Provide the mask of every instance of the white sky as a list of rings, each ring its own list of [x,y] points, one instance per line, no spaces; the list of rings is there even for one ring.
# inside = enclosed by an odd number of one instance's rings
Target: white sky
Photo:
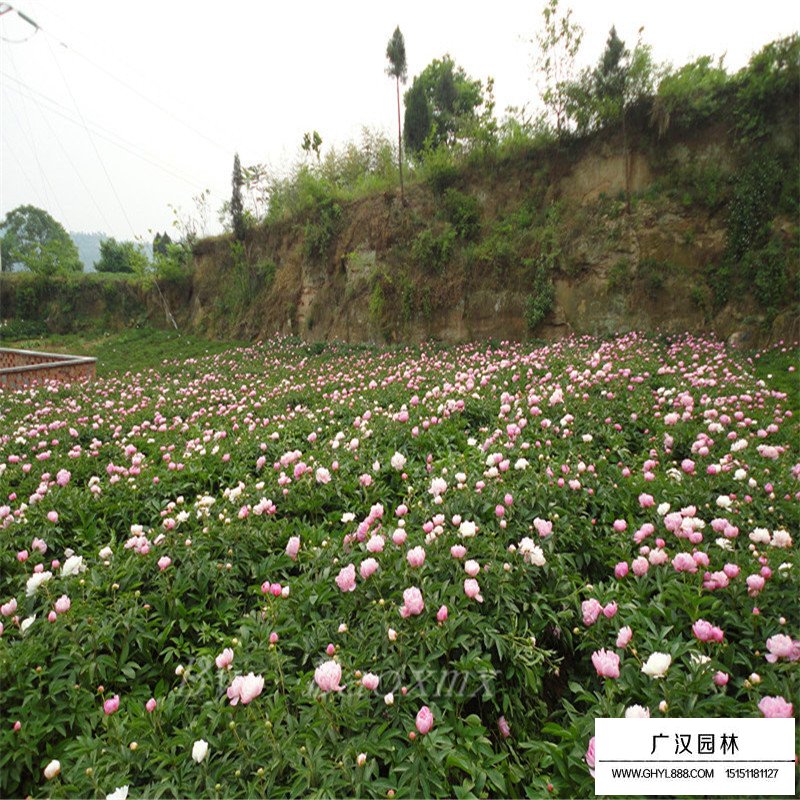
[[[216,211],[229,194],[233,154],[238,149],[243,165],[260,162],[285,170],[298,155],[303,131],[318,129],[325,147],[358,137],[362,124],[397,135],[394,83],[384,74],[386,43],[398,23],[405,37],[409,78],[446,52],[474,78],[494,77],[498,113],[510,105],[537,104],[531,40],[541,22],[542,2],[413,0],[397,2],[316,2],[143,0],[122,3],[117,0],[12,0],[11,5],[34,19],[43,29],[22,44],[0,40],[0,216],[23,202],[43,207],[71,231],[102,231],[126,240],[171,227],[170,203],[188,212],[194,195],[205,188],[212,190],[210,232],[217,230]],[[640,26],[657,60],[682,64],[702,54],[725,54],[728,69],[739,69],[761,45],[799,29],[800,3],[783,0],[677,0],[657,2],[642,0],[561,0],[586,31],[579,59],[584,65],[597,62],[612,23],[629,46],[634,44]],[[0,36],[11,41],[29,38],[33,29],[12,12],[0,17]]]

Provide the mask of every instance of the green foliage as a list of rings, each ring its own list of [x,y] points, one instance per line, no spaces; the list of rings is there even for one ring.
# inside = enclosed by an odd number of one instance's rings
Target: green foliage
[[[304,133],[301,147],[306,154],[315,153],[318,163],[320,159],[320,150],[322,143],[322,139],[319,133],[315,129],[313,133],[309,132]]]
[[[463,239],[472,239],[476,237],[479,231],[480,223],[480,208],[477,198],[453,188],[447,188],[444,193],[441,207],[443,216],[452,226],[457,236]]]
[[[405,95],[404,141],[408,152],[412,154],[420,153],[429,143],[429,136],[432,125],[431,110],[421,82],[415,80]]]
[[[428,227],[420,232],[412,242],[412,257],[420,268],[438,274],[443,272],[452,255],[457,233],[453,227],[447,224],[441,232],[437,233]]]
[[[702,123],[714,114],[718,112],[722,105],[721,92],[729,79],[721,58],[715,64],[710,56],[703,56],[677,69],[668,68],[659,82],[651,113],[651,119],[662,136],[670,126],[684,128]]]
[[[478,108],[484,103],[483,86],[481,81],[470,78],[462,67],[458,66],[450,55],[445,54],[441,59],[435,59],[413,80],[411,88],[405,94],[406,110],[406,126],[410,122],[414,125],[413,140],[416,152],[423,146],[435,149],[443,145],[452,146],[462,137],[466,126],[476,118]],[[423,128],[425,114],[421,112],[421,96],[425,98],[428,109],[429,128]],[[415,108],[412,118],[408,118],[412,100]]]
[[[459,170],[452,151],[445,147],[441,147],[425,152],[422,167],[422,177],[436,195],[443,195],[446,190],[457,182],[459,174]]]
[[[393,33],[387,45],[386,56],[389,63],[386,69],[386,74],[396,79],[398,132],[398,164],[401,194],[401,201],[404,201],[402,142],[400,96],[400,83],[406,84],[407,76],[407,67],[405,46],[403,36],[398,25]]]
[[[405,82],[407,75],[407,69],[406,54],[404,38],[398,25],[394,31],[387,45],[386,52],[386,57],[389,63],[386,69],[387,75],[395,78],[399,81]]]
[[[165,252],[156,252],[154,249],[152,271],[156,279],[177,280],[184,279],[189,275],[192,265],[192,254],[190,246],[186,243],[170,242],[166,244]]]
[[[748,65],[737,73],[732,80],[735,92],[733,113],[739,138],[746,143],[754,143],[770,135],[770,122],[774,117],[780,98],[796,104],[800,85],[800,35],[795,33],[790,36],[770,43],[752,57]]]
[[[167,232],[163,233],[157,232],[154,237],[152,247],[154,258],[158,255],[167,257],[169,245],[173,243],[171,238]]]
[[[543,88],[541,95],[542,101],[555,119],[557,132],[561,132],[567,121],[568,86],[575,78],[575,59],[583,38],[583,28],[572,20],[572,9],[567,9],[564,14],[559,14],[559,0],[547,0],[542,10],[544,28],[536,37],[537,53],[537,71],[541,73]]]
[[[62,225],[44,210],[31,205],[21,205],[9,212],[0,225],[0,232],[3,236],[0,240],[0,261],[3,271],[12,271],[15,266],[43,275],[79,272],[83,271],[77,248]]]
[[[238,153],[235,153],[234,160],[232,178],[232,192],[230,204],[230,209],[231,221],[234,237],[239,241],[243,241],[246,233],[246,226],[242,194],[242,186],[244,182],[240,161]]]
[[[722,168],[718,159],[712,158],[699,159],[690,155],[685,161],[681,161],[671,167],[667,177],[667,185],[677,193],[678,198],[687,206],[698,206],[713,211],[720,209],[729,199],[731,192],[732,176]]]
[[[311,217],[305,222],[303,244],[305,257],[309,260],[322,260],[327,256],[329,249],[339,230],[341,218],[341,207],[330,194],[324,193],[325,183],[319,183],[318,188],[322,190],[315,197],[315,206],[311,213]]]
[[[773,234],[765,244],[757,250],[746,253],[742,261],[741,269],[746,280],[752,280],[753,292],[756,298],[770,314],[774,314],[775,310],[786,304],[787,299],[792,298],[797,301],[797,284],[790,286],[789,259],[793,256],[797,264],[797,252],[789,254],[786,247],[778,235]]]
[[[775,158],[759,152],[737,173],[732,196],[728,208],[727,231],[727,259],[734,263],[741,261],[747,252],[759,249],[764,246],[769,235],[769,222],[773,215],[773,209],[779,190],[780,177],[779,166]]]
[[[142,274],[147,270],[149,263],[147,256],[141,247],[130,241],[119,242],[112,237],[101,242],[100,249],[100,259],[95,265],[96,272],[119,273],[131,273]]]
[[[623,289],[629,285],[631,277],[630,260],[624,256],[614,263],[609,271],[608,282],[609,289]]]
[[[535,269],[530,293],[527,299],[525,309],[525,319],[529,332],[533,333],[553,308],[555,300],[555,288],[548,270],[540,265]]]
[[[583,134],[624,121],[627,110],[636,103],[652,95],[658,69],[652,58],[652,48],[639,39],[632,52],[628,49],[612,27],[603,54],[594,70],[585,69],[578,78],[564,87],[566,115],[576,126],[578,134]]]
[[[379,279],[374,285],[370,297],[368,309],[370,320],[375,325],[381,324],[384,320],[385,303],[382,285]]]

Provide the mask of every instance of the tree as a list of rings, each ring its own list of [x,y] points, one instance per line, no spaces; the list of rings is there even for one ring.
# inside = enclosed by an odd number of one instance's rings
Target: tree
[[[389,76],[395,78],[396,82],[398,130],[398,159],[401,194],[401,202],[404,203],[404,195],[402,161],[402,144],[400,98],[399,86],[401,81],[405,84],[407,77],[407,69],[405,45],[403,36],[398,25],[387,44],[386,55],[390,65],[385,69]]]
[[[167,256],[168,252],[168,248],[172,243],[172,239],[166,231],[164,234],[157,232],[154,237],[152,246],[154,257],[157,255]]]
[[[313,133],[305,132],[303,137],[303,141],[301,146],[308,156],[313,151],[316,155],[318,164],[320,160],[320,150],[322,142],[320,134],[315,129]]]
[[[76,246],[63,226],[44,210],[31,205],[22,205],[7,214],[0,227],[2,234],[1,258],[3,271],[12,271],[17,265],[32,272],[49,275],[60,273],[81,272],[83,268]]]
[[[100,259],[95,265],[96,272],[113,273],[131,273],[142,274],[146,271],[148,264],[148,257],[133,242],[127,241],[118,242],[115,238],[111,237],[101,242],[100,247]]]
[[[246,224],[245,223],[244,212],[241,188],[244,182],[238,152],[234,157],[234,162],[232,178],[232,193],[230,207],[230,211],[234,236],[237,241],[244,241]]]
[[[413,153],[420,153],[424,148],[432,126],[431,110],[421,82],[416,79],[405,95],[405,114],[404,137],[407,150]]]
[[[423,145],[434,148],[444,145],[453,145],[465,129],[472,127],[478,118],[477,109],[484,103],[483,86],[480,80],[471,79],[462,68],[457,66],[450,55],[446,54],[440,59],[435,59],[413,80],[412,85],[405,95],[406,109],[406,126],[412,125],[414,130],[407,139],[407,143],[414,142],[414,151],[419,152]],[[424,98],[427,106],[427,127],[425,123],[426,115],[422,110],[420,97]],[[409,109],[413,102],[414,110]]]
[[[560,134],[567,121],[568,87],[575,79],[575,59],[583,38],[583,29],[579,24],[572,22],[572,10],[568,9],[565,14],[559,15],[558,0],[548,0],[543,8],[544,30],[536,35],[536,42],[540,51],[537,60],[537,69],[541,73],[543,86],[541,92],[542,100],[555,116],[557,130]]]

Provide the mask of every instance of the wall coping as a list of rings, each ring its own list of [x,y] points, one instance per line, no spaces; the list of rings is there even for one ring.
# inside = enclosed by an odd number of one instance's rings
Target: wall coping
[[[93,357],[79,356],[21,349],[0,347],[0,354],[7,353],[24,356],[47,357],[53,360],[44,362],[39,362],[12,367],[0,368],[0,375],[23,373],[29,371],[62,367],[96,364],[97,359]]]

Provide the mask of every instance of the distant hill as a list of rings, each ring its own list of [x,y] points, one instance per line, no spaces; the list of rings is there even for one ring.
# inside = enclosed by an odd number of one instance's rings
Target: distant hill
[[[105,239],[109,238],[106,234],[98,232],[91,233],[75,232],[70,232],[70,236],[75,244],[78,250],[80,258],[83,263],[85,271],[90,272],[94,271],[94,264],[99,260],[100,254],[100,243]]]
[[[79,252],[79,256],[84,266],[85,272],[95,272],[94,264],[100,259],[100,246],[101,242],[110,237],[106,234],[99,232],[90,233],[78,232],[70,232],[69,234],[76,246]],[[145,252],[148,258],[152,259],[152,243],[148,242],[144,244]]]

